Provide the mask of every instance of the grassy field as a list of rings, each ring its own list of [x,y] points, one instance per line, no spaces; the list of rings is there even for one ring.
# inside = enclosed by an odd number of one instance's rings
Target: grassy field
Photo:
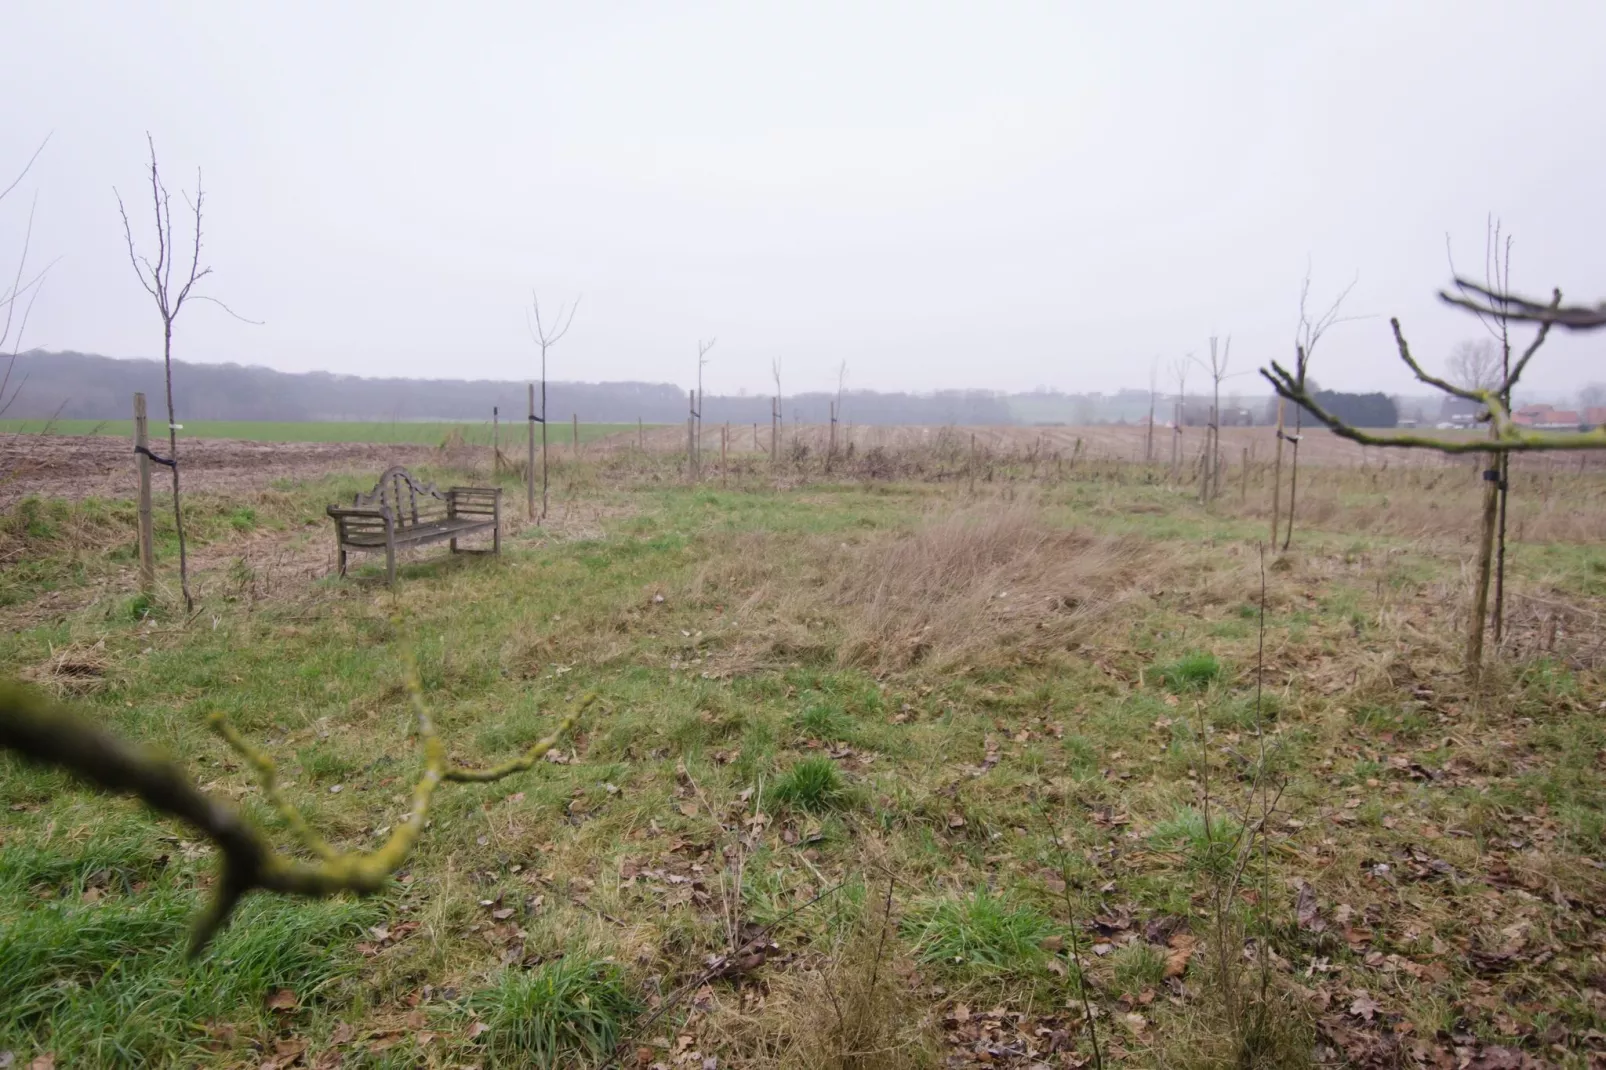
[[[328,577],[324,503],[349,486],[333,479],[196,502],[199,613],[132,593],[128,517],[121,503],[34,504],[0,524],[0,552],[32,572],[9,606],[0,664],[181,760],[201,784],[292,843],[240,760],[204,726],[215,710],[278,760],[283,788],[337,848],[371,848],[398,822],[420,762],[402,675],[410,654],[454,761],[489,765],[536,740],[587,691],[601,699],[546,763],[503,782],[443,785],[416,852],[382,895],[311,902],[256,895],[200,961],[185,960],[186,930],[212,877],[213,852],[188,829],[0,756],[0,1050],[65,1066],[586,1066],[676,1067],[1171,1066],[1597,1067],[1606,1047],[1606,697],[1598,621],[1606,611],[1605,488],[1597,477],[1537,477],[1513,489],[1512,624],[1504,651],[1474,689],[1456,667],[1476,481],[1465,472],[1301,472],[1302,521],[1290,553],[1264,555],[1260,490],[1201,509],[1192,490],[1111,466],[1035,483],[1001,468],[980,482],[775,480],[755,464],[702,488],[676,484],[672,462],[635,457],[561,466],[548,528],[514,524],[501,559],[417,555],[391,593],[368,566],[344,581]]]
[[[467,444],[489,446],[494,433],[490,421],[476,422],[286,422],[187,420],[183,425],[182,437],[194,439],[233,439],[262,442],[363,443],[438,446],[456,430]],[[106,435],[132,437],[133,420],[0,420],[0,434],[48,432],[63,435]],[[637,429],[635,424],[581,423],[578,433],[582,444],[607,436]],[[504,421],[500,432],[504,450],[525,442],[523,420]],[[571,422],[554,420],[548,432],[550,442],[568,444],[574,439]],[[165,436],[165,423],[152,417],[152,436]]]

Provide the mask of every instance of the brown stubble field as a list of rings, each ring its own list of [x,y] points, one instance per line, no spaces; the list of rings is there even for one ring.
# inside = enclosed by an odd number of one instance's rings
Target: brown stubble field
[[[486,450],[297,453],[279,469],[245,446],[194,447],[198,614],[175,607],[168,544],[155,600],[134,589],[124,444],[75,475],[67,463],[10,500],[0,543],[6,670],[179,758],[203,785],[292,842],[238,761],[203,726],[216,709],[277,758],[289,792],[337,848],[364,849],[392,823],[418,760],[400,675],[413,654],[455,760],[493,763],[537,737],[582,691],[601,699],[548,762],[509,781],[444,791],[416,853],[380,896],[309,903],[258,897],[199,963],[183,960],[184,927],[211,875],[211,850],[185,829],[8,760],[0,768],[0,1051],[72,1065],[310,1066],[1281,1066],[1599,1066],[1606,1050],[1606,649],[1606,476],[1569,458],[1519,466],[1513,478],[1508,630],[1476,686],[1459,666],[1479,485],[1473,464],[1410,463],[1306,432],[1291,547],[1269,546],[1269,429],[1225,429],[1222,497],[1200,505],[1185,434],[1182,463],[1131,464],[1142,429],[974,429],[892,429],[852,429],[853,452],[825,460],[825,429],[805,428],[778,467],[747,443],[720,470],[718,429],[705,428],[702,481],[686,483],[679,428],[553,452],[554,522],[525,524],[518,475],[504,475],[511,529],[500,561],[413,554],[392,594],[367,570],[337,582],[323,507],[399,458],[449,482],[494,479]]]

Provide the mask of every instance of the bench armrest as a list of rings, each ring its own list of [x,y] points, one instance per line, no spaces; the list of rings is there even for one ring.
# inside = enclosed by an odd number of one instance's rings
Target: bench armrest
[[[350,507],[330,505],[326,507],[327,515],[337,518],[348,517],[382,519],[390,519],[389,510]]]

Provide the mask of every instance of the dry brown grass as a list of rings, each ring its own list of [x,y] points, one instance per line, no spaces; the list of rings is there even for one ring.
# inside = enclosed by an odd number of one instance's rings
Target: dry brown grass
[[[1095,535],[1051,526],[1037,507],[1028,503],[996,504],[934,515],[909,535],[868,543],[847,553],[827,594],[843,616],[844,637],[838,657],[842,664],[891,671],[926,662],[938,667],[1005,660],[1028,661],[1067,646],[1084,626],[1140,593],[1137,581],[1156,564],[1153,552],[1137,540]]]
[[[921,667],[992,667],[1035,663],[1086,640],[1090,626],[1134,598],[1139,598],[1173,567],[1148,541],[1056,526],[1033,501],[995,502],[932,512],[909,529],[858,536],[787,536],[769,532],[744,533],[727,538],[679,595],[728,615],[729,631],[706,637],[716,675],[748,672],[781,662],[813,661],[886,673]]]
[[[59,695],[81,695],[97,690],[104,685],[112,664],[103,638],[95,643],[75,642],[52,648],[50,656],[38,664],[22,671],[21,678]]]
[[[793,969],[772,973],[759,1014],[729,1006],[714,1015],[707,1028],[728,1046],[752,1056],[754,1065],[775,1066],[790,1070],[918,1070],[938,1065],[937,1037],[930,1004],[922,999],[918,976],[897,938],[894,902],[883,890],[869,893],[858,914],[817,954],[809,955]]]

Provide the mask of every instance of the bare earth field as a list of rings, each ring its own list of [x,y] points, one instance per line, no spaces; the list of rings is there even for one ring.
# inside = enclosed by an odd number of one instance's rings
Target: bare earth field
[[[1505,627],[1476,683],[1460,664],[1481,479],[1475,461],[1407,463],[1309,432],[1302,444],[1297,524],[1269,538],[1269,429],[1225,430],[1222,495],[1203,506],[1185,432],[1181,463],[1130,464],[1140,428],[853,429],[852,454],[825,458],[826,428],[803,428],[778,464],[752,448],[752,428],[719,465],[719,428],[704,428],[702,479],[687,481],[683,428],[553,449],[551,516],[524,520],[523,482],[478,448],[183,443],[195,611],[180,601],[169,498],[157,496],[158,591],[135,585],[131,455],[120,439],[30,439],[0,505],[0,671],[173,758],[217,804],[236,807],[291,859],[373,850],[406,824],[424,743],[408,691],[410,663],[451,762],[486,770],[583,712],[535,767],[492,782],[441,783],[413,849],[377,894],[308,900],[253,894],[199,959],[186,956],[189,927],[217,882],[216,851],[197,830],[0,753],[0,1067],[626,1067],[635,1070],[1125,1067],[1596,1070],[1606,1056],[1606,473],[1567,457],[1518,466],[1513,475]],[[440,483],[499,481],[507,508],[502,557],[410,553],[392,591],[368,562],[337,579],[325,508],[396,462]],[[216,714],[274,761],[280,804],[269,803],[250,760],[207,727]]]
[[[378,472],[388,465],[427,463],[438,451],[427,447],[347,443],[266,443],[230,440],[185,440],[181,440],[181,477],[184,487],[203,491],[236,492],[265,489],[276,481],[304,479],[340,472]],[[31,495],[72,499],[128,496],[136,484],[135,458],[130,441],[110,436],[66,436],[29,434],[0,437],[0,506]],[[166,441],[153,443],[153,451],[165,456]],[[165,470],[157,468],[153,477],[159,481],[167,479]]]

